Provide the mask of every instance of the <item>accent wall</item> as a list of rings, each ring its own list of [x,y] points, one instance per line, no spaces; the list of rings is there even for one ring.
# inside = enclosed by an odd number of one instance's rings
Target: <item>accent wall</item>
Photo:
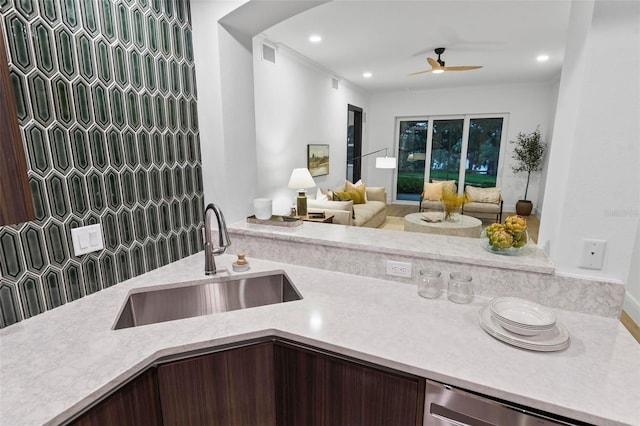
[[[0,10],[16,104],[29,169],[28,174],[36,215],[35,221],[0,228],[0,327],[4,327],[93,293],[201,250],[203,194],[190,2],[180,0],[96,1],[92,0],[0,2]],[[105,249],[78,257],[74,256],[70,234],[72,228],[98,223],[102,225]]]

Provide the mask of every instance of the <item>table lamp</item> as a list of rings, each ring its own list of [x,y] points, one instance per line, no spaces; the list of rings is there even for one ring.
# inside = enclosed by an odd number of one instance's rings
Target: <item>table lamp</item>
[[[297,213],[299,216],[303,216],[307,215],[307,206],[306,189],[313,187],[316,185],[308,169],[306,168],[295,168],[292,173],[288,184],[288,188],[297,189],[298,193],[296,201]]]

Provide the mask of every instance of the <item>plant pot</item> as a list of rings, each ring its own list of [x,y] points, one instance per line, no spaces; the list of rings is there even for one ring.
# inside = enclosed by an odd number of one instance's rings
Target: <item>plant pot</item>
[[[528,200],[519,200],[516,204],[516,213],[521,216],[528,216],[532,213],[533,206],[532,202]]]

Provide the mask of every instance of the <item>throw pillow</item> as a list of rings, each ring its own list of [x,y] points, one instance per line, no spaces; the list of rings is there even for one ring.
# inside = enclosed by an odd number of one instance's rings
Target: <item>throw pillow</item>
[[[329,199],[327,194],[319,188],[317,190],[315,199],[319,201],[326,201]]]
[[[450,192],[457,193],[457,188],[456,181],[454,180],[432,180],[433,183],[442,183],[443,187],[443,190],[446,189],[450,190]]]
[[[364,197],[364,189],[360,189],[362,190],[350,191],[338,192],[334,192],[334,201],[345,201],[352,200],[354,204],[365,204]]]
[[[327,200],[333,200],[333,191],[328,189],[328,190],[325,191],[320,189],[320,192],[325,196]]]
[[[495,187],[489,188],[481,188],[470,186],[469,185],[465,187],[465,196],[467,200],[475,202],[490,203],[499,204],[501,199],[500,188]]]
[[[443,182],[438,182],[434,183],[425,183],[423,190],[423,199],[430,201],[440,201],[442,197]]]
[[[366,187],[363,181],[360,179],[354,184],[347,180],[345,182],[345,191],[349,192],[354,191],[361,190],[364,195],[364,200],[365,204],[367,202]]]

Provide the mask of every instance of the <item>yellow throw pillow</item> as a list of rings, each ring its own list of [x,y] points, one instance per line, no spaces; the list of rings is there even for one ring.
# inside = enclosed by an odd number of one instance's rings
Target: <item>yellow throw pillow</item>
[[[470,186],[465,186],[465,198],[470,201],[477,202],[498,204],[501,200],[500,188],[495,187],[489,188],[482,188]]]
[[[442,197],[443,182],[437,182],[433,183],[425,183],[423,190],[423,199],[430,201],[440,201]]]
[[[361,190],[351,191],[338,192],[334,192],[334,201],[345,201],[352,200],[354,205],[357,204],[365,204],[364,195],[364,189]],[[337,196],[338,200],[335,200]]]

